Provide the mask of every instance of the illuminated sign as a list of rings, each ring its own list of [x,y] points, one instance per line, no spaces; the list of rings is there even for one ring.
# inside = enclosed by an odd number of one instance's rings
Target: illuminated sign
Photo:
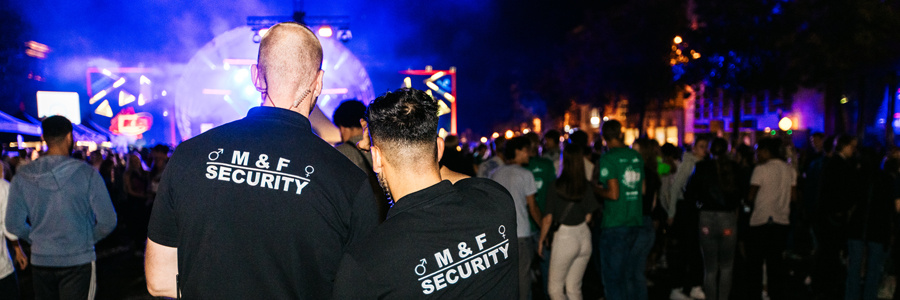
[[[144,112],[136,113],[132,107],[121,110],[119,114],[112,118],[110,128],[109,128],[112,133],[118,135],[135,136],[140,138],[142,133],[146,132],[151,128],[153,119],[151,114]]]
[[[38,91],[37,90],[36,97],[37,103],[38,117],[42,118],[57,115],[63,116],[70,120],[73,124],[81,124],[81,114],[79,102],[79,95],[75,92]]]

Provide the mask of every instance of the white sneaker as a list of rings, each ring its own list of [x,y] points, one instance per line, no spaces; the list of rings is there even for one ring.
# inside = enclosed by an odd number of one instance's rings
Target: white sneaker
[[[690,297],[693,299],[703,300],[707,298],[705,294],[700,286],[695,286],[697,287],[693,287],[690,293]]]
[[[691,298],[684,294],[681,290],[681,288],[672,289],[669,300],[691,300]]]

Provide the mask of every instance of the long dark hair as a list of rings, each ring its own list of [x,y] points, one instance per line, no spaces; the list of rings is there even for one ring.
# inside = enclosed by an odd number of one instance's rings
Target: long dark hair
[[[737,186],[735,177],[736,175],[736,171],[732,162],[727,155],[729,146],[728,141],[722,138],[715,138],[710,145],[710,152],[712,155],[713,159],[716,163],[718,177],[723,191],[727,194],[736,192]]]
[[[641,138],[634,141],[634,143],[638,145],[638,151],[644,161],[644,165],[647,170],[651,170],[657,173],[658,164],[657,159],[661,153],[661,148],[658,142],[655,140],[645,138]]]
[[[561,197],[571,201],[580,201],[583,197],[587,183],[585,176],[585,170],[584,155],[581,147],[572,146],[570,143],[563,151],[563,164],[561,174],[555,183],[555,188],[557,192]]]

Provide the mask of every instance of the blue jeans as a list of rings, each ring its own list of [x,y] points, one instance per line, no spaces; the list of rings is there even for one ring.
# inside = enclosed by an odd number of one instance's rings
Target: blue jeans
[[[645,271],[648,257],[654,244],[655,238],[655,231],[652,224],[652,220],[650,216],[643,216],[644,225],[635,230],[636,236],[632,260],[637,266],[630,269],[628,274],[629,284],[629,291],[633,291],[636,300],[644,300],[648,299],[647,283]]]
[[[700,234],[699,240],[703,254],[705,272],[703,289],[707,300],[725,300],[729,299],[732,284],[733,268],[736,250],[737,238],[736,234],[737,228],[737,213],[733,211],[729,212],[711,211],[701,211],[699,216]]]
[[[844,300],[870,299],[873,300],[877,299],[878,288],[882,277],[883,268],[883,264],[887,256],[886,245],[874,242],[866,242],[861,240],[851,239],[847,242],[849,258],[847,268],[846,290]],[[866,256],[866,274],[864,280],[864,286],[861,292],[861,278],[860,273],[864,256]]]
[[[602,277],[606,299],[610,300],[631,299],[636,299],[637,295],[632,282],[637,264],[634,253],[635,252],[635,243],[642,227],[615,227],[611,228],[603,228],[600,238],[600,253]]]

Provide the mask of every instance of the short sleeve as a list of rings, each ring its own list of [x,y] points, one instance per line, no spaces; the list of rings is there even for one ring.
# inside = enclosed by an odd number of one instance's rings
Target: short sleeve
[[[558,205],[557,204],[559,200],[558,194],[554,186],[547,186],[546,202],[545,213],[548,214],[556,214],[555,210]]]
[[[374,291],[371,287],[367,273],[359,264],[351,254],[345,254],[339,265],[335,279],[333,290],[333,299],[371,299],[375,298]]]
[[[178,164],[175,153],[167,167],[163,172],[157,194],[155,198],[148,228],[148,238],[158,244],[169,247],[177,247],[177,238],[178,230],[175,206],[176,194],[173,185],[177,184],[177,178]]]
[[[595,195],[591,187],[587,187],[585,193],[584,199],[582,201],[583,208],[585,213],[591,213],[598,209],[599,209],[599,204]]]
[[[376,198],[369,182],[365,180],[362,181],[356,194],[352,201],[349,224],[350,231],[347,245],[351,245],[355,242],[368,236],[378,223],[378,210],[375,201],[381,198]]]
[[[794,168],[790,168],[791,180],[791,187],[795,187],[797,183],[797,172]]]
[[[893,195],[894,199],[900,199],[900,176],[894,176],[892,180],[893,190],[894,194]]]
[[[763,175],[764,177],[763,171],[762,171],[764,167],[762,166],[758,166],[753,170],[750,182],[751,187],[752,186],[762,186],[763,184]]]
[[[614,164],[610,162],[610,155],[605,155],[599,159],[596,167],[599,173],[599,183],[605,185],[608,180],[612,179],[616,179],[616,174],[618,174]]]
[[[523,180],[525,184],[524,186],[525,188],[525,195],[533,195],[537,193],[537,191],[536,182],[533,175],[529,172],[527,172],[527,176],[523,176]]]

